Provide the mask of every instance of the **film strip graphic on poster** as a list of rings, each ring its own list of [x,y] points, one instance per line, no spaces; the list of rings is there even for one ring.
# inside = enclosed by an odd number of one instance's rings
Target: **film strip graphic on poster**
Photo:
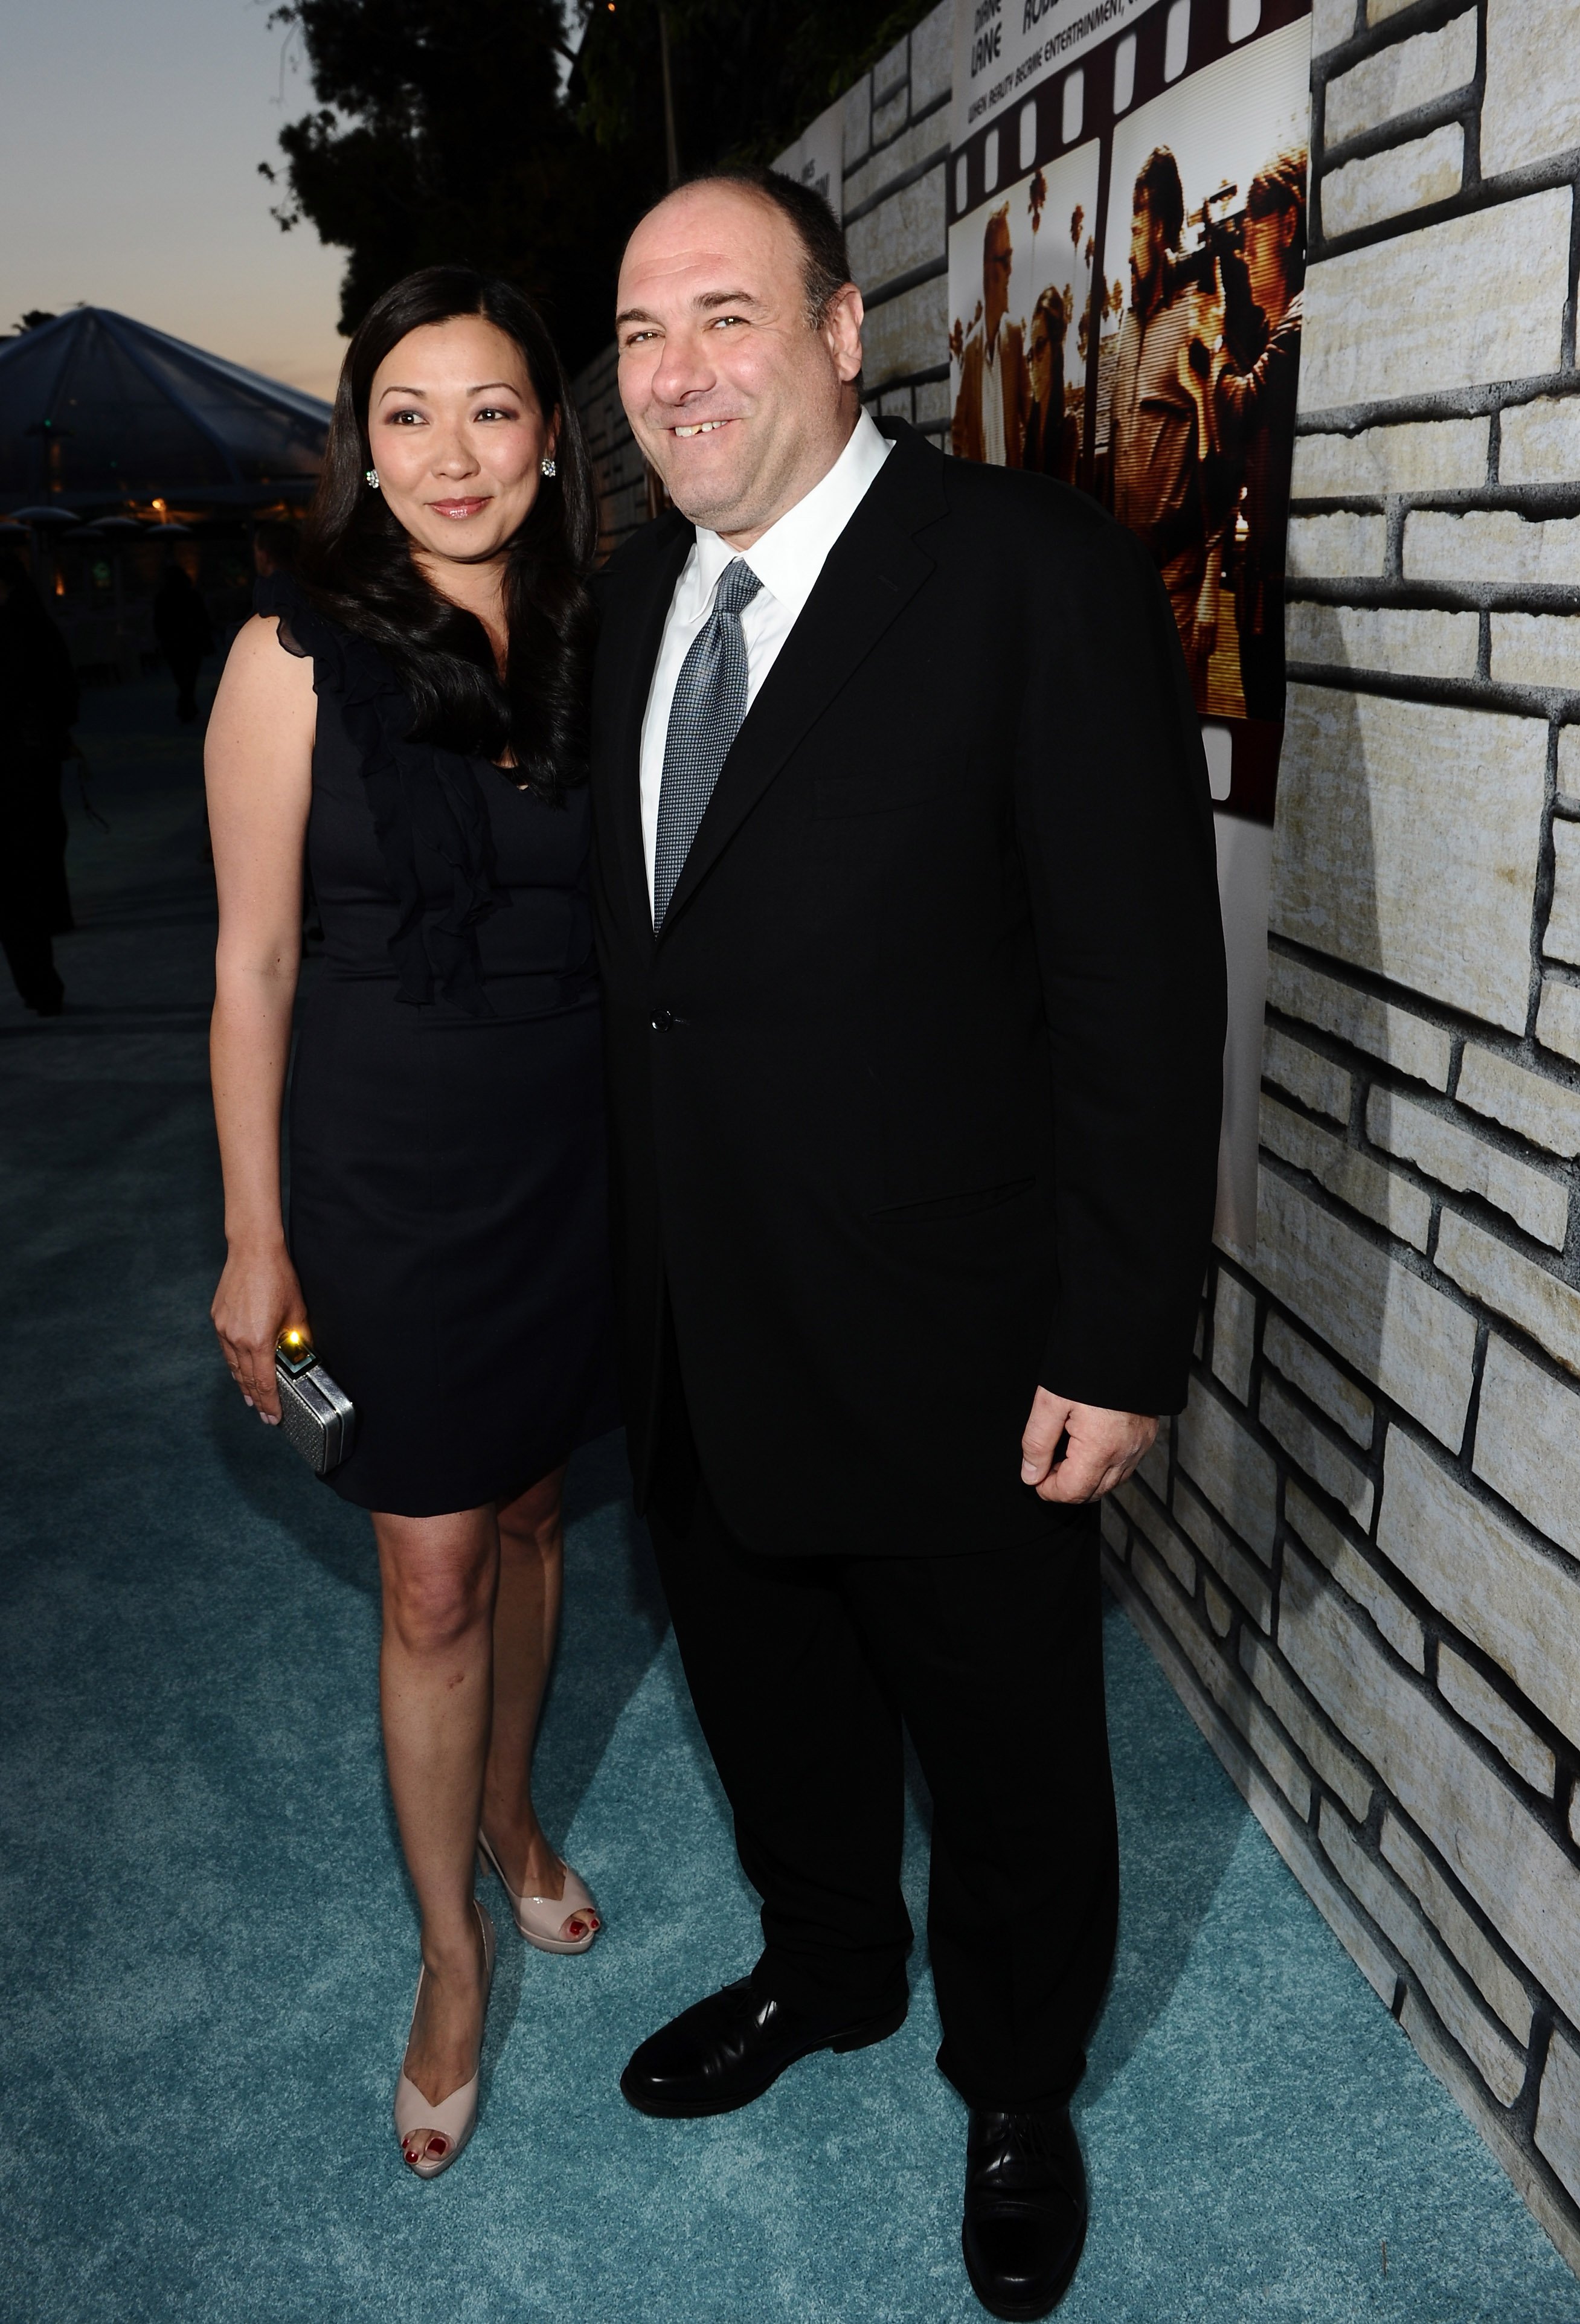
[[[1093,493],[1149,545],[1169,594],[1208,741],[1215,800],[1225,811],[1270,824],[1282,725],[1284,558],[1300,339],[1308,142],[1310,0],[957,0],[948,211],[952,446],[956,456],[1040,470]]]

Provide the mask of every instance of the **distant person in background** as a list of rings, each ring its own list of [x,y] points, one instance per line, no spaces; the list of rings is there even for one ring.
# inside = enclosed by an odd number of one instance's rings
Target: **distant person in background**
[[[1020,468],[1030,394],[1021,324],[1007,318],[1012,254],[1007,205],[991,214],[984,235],[984,304],[961,353],[961,383],[952,422],[952,447],[956,456],[1002,466]]]
[[[63,864],[68,829],[60,797],[61,762],[72,752],[71,729],[78,709],[78,687],[69,651],[20,557],[0,552],[0,940],[23,1005],[43,1017],[61,1013],[64,988],[54,964],[51,937],[73,926]]]
[[[153,602],[152,620],[157,642],[174,677],[177,687],[177,718],[189,724],[197,718],[196,683],[201,661],[216,647],[208,613],[199,591],[180,564],[171,560],[162,577]]]
[[[1067,410],[1065,401],[1065,349],[1068,319],[1063,294],[1050,284],[1039,294],[1030,320],[1028,352],[1031,399],[1026,429],[1022,466],[1029,471],[1049,475],[1070,484],[1075,481],[1079,434],[1075,416]]]
[[[293,524],[279,520],[263,520],[254,525],[253,534],[253,557],[254,571],[261,579],[267,579],[277,574],[292,572],[295,568],[299,542],[298,530]]]

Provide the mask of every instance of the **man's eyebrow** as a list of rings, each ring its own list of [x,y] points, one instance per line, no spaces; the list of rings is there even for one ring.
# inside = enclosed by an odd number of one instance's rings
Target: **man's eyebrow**
[[[725,308],[748,306],[761,308],[763,303],[756,295],[744,290],[700,292],[693,301],[694,307],[706,312]],[[632,308],[618,312],[615,320],[617,328],[631,323],[651,324],[660,319],[644,309]]]

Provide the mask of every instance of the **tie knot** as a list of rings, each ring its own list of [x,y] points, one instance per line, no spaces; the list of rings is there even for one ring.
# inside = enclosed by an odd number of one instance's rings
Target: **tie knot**
[[[737,558],[726,567],[718,584],[715,602],[715,612],[736,617],[757,594],[762,586],[759,576],[741,558]]]

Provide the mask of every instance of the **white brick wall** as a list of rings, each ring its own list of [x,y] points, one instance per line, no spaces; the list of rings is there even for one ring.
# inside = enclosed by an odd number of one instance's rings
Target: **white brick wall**
[[[1429,512],[1411,513],[1406,523],[1403,569],[1409,580],[1455,579],[1469,575],[1479,580],[1531,585],[1573,585],[1580,580],[1580,519],[1533,521],[1513,511],[1461,515]]]
[[[1487,479],[1491,421],[1483,417],[1402,423],[1362,429],[1352,434],[1317,433],[1297,438],[1291,487],[1298,497],[1352,494],[1381,495],[1409,491],[1427,492],[1480,487]]]
[[[1572,1061],[1580,1062],[1580,988],[1558,981],[1545,982],[1537,1015],[1536,1038],[1538,1043]]]
[[[1467,1042],[1463,1054],[1457,1093],[1460,1102],[1513,1130],[1534,1144],[1569,1158],[1580,1155],[1580,1091],[1538,1073],[1476,1043]]]
[[[1372,1399],[1313,1344],[1276,1314],[1268,1318],[1262,1344],[1265,1360],[1364,1450],[1370,1449],[1374,1433],[1375,1408]]]
[[[1571,0],[1486,0],[1484,103],[1478,94],[1478,10],[1427,23],[1409,0],[1319,0],[1313,25],[1326,145],[1317,155],[1287,633],[1291,671],[1275,859],[1258,1252],[1218,1260],[1204,1301],[1201,1374],[1150,1500],[1199,1543],[1246,1503],[1274,1515],[1240,1584],[1221,1561],[1206,1591],[1150,1597],[1144,1619],[1197,1630],[1222,1664],[1236,1660],[1280,1738],[1270,1757],[1217,1683],[1194,1707],[1249,1797],[1407,2033],[1477,2121],[1541,2221],[1580,2271],[1580,375],[1567,310],[1580,143],[1580,55]],[[1133,1601],[1128,1526],[1108,1551],[1113,1586]],[[1314,1857],[1289,1841],[1304,1780]],[[1418,226],[1407,212],[1429,201],[1449,213]],[[1207,1397],[1215,1461],[1201,1452]]]
[[[1481,123],[1482,170],[1494,176],[1580,145],[1580,76],[1575,69],[1574,48],[1575,27],[1572,0],[1488,0],[1486,40],[1487,74]]]
[[[1470,84],[1476,68],[1477,19],[1474,6],[1440,29],[1407,38],[1388,47],[1327,82],[1325,140],[1329,148]],[[1339,231],[1325,220],[1328,233]]]
[[[1386,526],[1382,517],[1344,512],[1292,520],[1289,530],[1288,561],[1289,572],[1314,577],[1352,575],[1381,575],[1386,547]]]
[[[1278,934],[1515,1031],[1525,1028],[1530,973],[1530,929],[1546,798],[1548,735],[1537,722],[1500,714],[1298,684],[1290,686],[1280,789],[1271,926]]]
[[[1482,1305],[1517,1324],[1567,1370],[1580,1375],[1580,1294],[1544,1262],[1530,1258],[1467,1217],[1446,1210],[1441,1222],[1437,1255],[1437,1266]]]
[[[1415,1163],[1424,1174],[1457,1192],[1475,1194],[1508,1214],[1530,1235],[1561,1250],[1566,1238],[1570,1193],[1566,1182],[1491,1146],[1480,1131],[1461,1127],[1446,1109],[1436,1110],[1402,1094],[1374,1086],[1368,1097],[1365,1116],[1366,1135],[1376,1146]]]
[[[1494,210],[1478,211],[1335,257],[1313,268],[1307,280],[1301,401],[1314,411],[1460,389],[1489,381],[1555,374],[1562,364],[1572,194],[1567,189],[1538,192]]]
[[[1506,409],[1501,416],[1501,480],[1508,484],[1538,484],[1580,479],[1580,399],[1570,397],[1563,399],[1541,398]]]
[[[1358,159],[1336,169],[1324,185],[1324,221],[1328,234],[1339,236],[1448,198],[1459,191],[1464,179],[1465,137],[1460,124],[1440,125],[1423,138],[1377,155]]]
[[[1298,600],[1289,606],[1286,632],[1287,654],[1291,665],[1317,664],[1425,678],[1474,678],[1479,651],[1481,622],[1478,613],[1387,607],[1365,607]]]
[[[1546,1537],[1580,1559],[1580,1395],[1572,1380],[1534,1361],[1496,1333],[1489,1341],[1483,1382],[1483,1422],[1478,1430],[1473,1470]],[[1569,1597],[1567,1569],[1563,1569],[1566,1583],[1561,1596]]]
[[[1381,1001],[1363,990],[1341,982],[1280,953],[1270,959],[1268,1005],[1270,1009],[1300,1018],[1413,1078],[1442,1090],[1449,1086],[1453,1041],[1445,1028],[1423,1019],[1392,1001]]]

